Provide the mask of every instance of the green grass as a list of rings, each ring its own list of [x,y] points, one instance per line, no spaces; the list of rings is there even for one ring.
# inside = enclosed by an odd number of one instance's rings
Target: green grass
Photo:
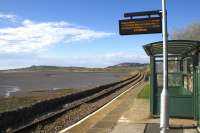
[[[138,95],[137,98],[149,99],[150,93],[150,85],[151,84],[147,83],[146,84],[142,90]]]

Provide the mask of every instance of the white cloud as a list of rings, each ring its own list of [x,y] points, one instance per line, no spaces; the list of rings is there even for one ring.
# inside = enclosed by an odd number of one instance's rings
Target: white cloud
[[[0,20],[4,20],[15,21],[17,17],[17,16],[12,14],[8,14],[0,13]]]
[[[0,28],[0,52],[5,53],[18,53],[23,52],[28,53],[46,49],[50,46],[55,45],[61,43],[69,43],[75,41],[87,40],[96,39],[108,36],[113,35],[113,33],[95,31],[88,28],[73,25],[63,21],[59,22],[46,22],[36,23],[30,20],[24,20],[20,26],[16,27],[14,27]]]
[[[65,44],[70,43],[76,41],[91,40],[105,37],[114,35],[114,33],[105,32],[97,31],[84,27],[72,24],[64,21],[54,22],[34,22],[27,19],[16,23],[21,24],[16,27],[8,27],[0,28],[0,69],[4,69],[11,68],[21,67],[33,65],[44,65],[67,66],[73,66],[96,67],[104,67],[116,64],[123,62],[139,62],[141,63],[148,62],[148,57],[144,53],[130,52],[121,52],[105,53],[93,55],[74,56],[60,57],[52,57],[52,55],[49,55],[48,51],[46,52],[43,51],[54,45]],[[17,18],[15,15],[3,14],[0,13],[0,19],[8,19],[13,20]]]

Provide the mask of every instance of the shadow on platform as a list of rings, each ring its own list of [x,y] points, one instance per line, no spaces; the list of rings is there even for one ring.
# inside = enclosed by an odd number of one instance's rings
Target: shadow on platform
[[[174,125],[170,126],[170,131],[169,129],[168,133],[197,133],[196,126],[172,126]],[[144,133],[160,133],[160,131],[159,124],[157,123],[149,123],[151,124],[147,124],[145,129]]]

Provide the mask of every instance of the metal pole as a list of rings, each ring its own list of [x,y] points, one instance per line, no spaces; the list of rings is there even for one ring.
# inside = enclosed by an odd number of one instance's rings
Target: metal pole
[[[167,17],[166,4],[166,0],[162,0],[162,24],[163,40],[163,89],[161,94],[161,98],[160,115],[160,133],[167,133],[167,132],[169,129],[169,122],[168,105],[168,65],[167,61],[168,63],[167,44],[168,40],[167,25]]]

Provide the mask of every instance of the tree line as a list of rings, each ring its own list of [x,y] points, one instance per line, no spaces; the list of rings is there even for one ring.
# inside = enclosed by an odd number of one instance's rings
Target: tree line
[[[178,40],[196,40],[200,41],[200,22],[196,23],[194,23],[189,25],[184,28],[177,30],[175,32],[174,31],[170,37],[171,39]]]

